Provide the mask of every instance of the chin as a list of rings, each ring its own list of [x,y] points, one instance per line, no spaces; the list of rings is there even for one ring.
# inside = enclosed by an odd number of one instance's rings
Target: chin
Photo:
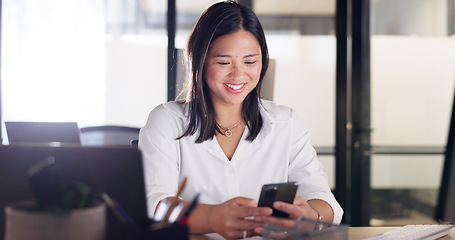
[[[232,99],[226,101],[226,103],[230,104],[231,105],[242,105],[244,100],[245,100],[245,96],[244,98],[234,100]]]

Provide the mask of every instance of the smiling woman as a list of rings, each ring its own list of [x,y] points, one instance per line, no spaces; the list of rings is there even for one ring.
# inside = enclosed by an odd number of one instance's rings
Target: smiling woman
[[[308,131],[294,110],[288,107],[279,106],[272,102],[261,99],[260,92],[269,61],[267,44],[261,24],[252,10],[232,1],[215,3],[203,13],[196,24],[189,38],[186,51],[189,72],[187,76],[187,96],[185,100],[165,103],[152,110],[145,126],[140,131],[139,147],[143,153],[148,204],[151,216],[161,200],[175,197],[179,183],[188,177],[185,190],[180,196],[185,204],[200,192],[200,203],[192,213],[189,223],[191,233],[217,233],[228,239],[234,239],[263,234],[262,224],[266,223],[291,228],[298,217],[304,217],[339,223],[343,212],[330,190],[326,176],[311,144]],[[258,207],[257,201],[262,184],[295,181],[300,185],[294,203],[276,203],[273,207],[288,214],[291,219],[273,217],[271,207]]]

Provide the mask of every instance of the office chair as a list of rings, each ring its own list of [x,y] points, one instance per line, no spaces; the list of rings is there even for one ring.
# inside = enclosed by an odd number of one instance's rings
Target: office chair
[[[132,147],[132,141],[138,139],[139,133],[140,128],[132,127],[120,126],[105,125],[101,126],[94,126],[84,127],[80,128],[81,136],[81,142],[83,146],[125,146]]]

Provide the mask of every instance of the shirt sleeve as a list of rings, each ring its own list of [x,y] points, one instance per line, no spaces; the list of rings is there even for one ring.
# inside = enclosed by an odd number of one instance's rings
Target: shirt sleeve
[[[156,207],[159,201],[171,196],[175,196],[178,186],[180,167],[180,158],[178,148],[179,141],[175,140],[178,136],[179,124],[180,118],[165,108],[164,105],[160,105],[151,112],[145,125],[140,131],[139,138],[139,144],[138,146],[142,153],[143,159],[144,173],[147,203],[148,207],[148,215],[153,216]]]
[[[317,158],[317,154],[310,141],[310,134],[304,127],[301,120],[295,111],[293,111],[292,116],[291,151],[290,155],[289,176],[289,181],[294,181],[298,182],[299,186],[297,194],[306,200],[319,199],[328,203],[331,207],[334,214],[333,223],[339,224],[341,221],[343,213],[344,212],[332,193],[328,183],[327,177],[320,162]]]

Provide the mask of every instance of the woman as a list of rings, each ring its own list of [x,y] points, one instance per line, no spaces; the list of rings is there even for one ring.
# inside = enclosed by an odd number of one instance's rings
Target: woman
[[[180,182],[187,177],[186,188],[179,197],[184,201],[190,201],[196,193],[200,193],[200,203],[192,213],[189,224],[190,233],[205,233],[216,232],[228,239],[233,239],[262,234],[261,226],[265,222],[275,225],[292,228],[295,219],[301,216],[331,222],[340,223],[343,212],[328,187],[327,178],[311,144],[309,134],[294,111],[290,108],[278,106],[271,102],[260,99],[260,90],[268,64],[268,51],[262,27],[253,11],[232,1],[215,3],[201,15],[190,36],[187,47],[188,72],[186,99],[183,103],[171,102],[159,106],[152,111],[145,126],[140,131],[139,148],[143,151],[147,195],[150,215],[162,199],[175,197]],[[295,181],[300,185],[293,205],[275,201],[274,208],[290,214],[290,219],[271,217],[272,209],[265,207],[256,207],[262,184]]]

